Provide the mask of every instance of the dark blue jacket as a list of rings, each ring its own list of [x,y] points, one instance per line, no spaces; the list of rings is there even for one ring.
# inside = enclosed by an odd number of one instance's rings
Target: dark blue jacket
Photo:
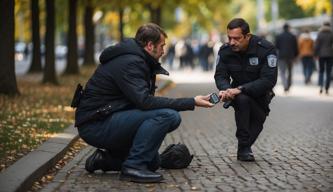
[[[154,96],[156,74],[164,74],[168,75],[167,71],[161,67],[157,60],[152,57],[133,39],[127,39],[122,42],[114,46],[110,46],[103,51],[100,57],[100,64],[85,86],[84,94],[76,111],[76,123],[96,112],[97,110],[111,104],[112,113],[125,110],[134,109],[148,110],[162,108],[169,108],[180,111],[185,110],[193,110],[195,106],[194,98],[170,98]]]

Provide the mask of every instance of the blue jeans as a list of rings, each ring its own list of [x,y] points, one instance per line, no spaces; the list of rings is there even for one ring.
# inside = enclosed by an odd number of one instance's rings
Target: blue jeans
[[[321,89],[323,88],[324,84],[324,71],[326,74],[326,79],[325,88],[328,92],[330,86],[331,76],[332,67],[333,63],[333,57],[320,57],[319,60],[319,85]]]
[[[314,58],[311,56],[304,56],[303,58],[302,56],[303,71],[305,82],[306,84],[310,82],[311,80],[311,78],[315,64],[314,62]]]
[[[142,111],[144,110],[133,109],[132,110],[116,112],[104,120],[92,122],[79,128],[79,133],[82,139],[89,144],[98,148],[106,149],[110,152],[111,156],[116,156],[118,157],[125,156],[123,166],[140,169],[146,169],[151,166],[155,166],[159,156],[158,150],[166,135],[168,133],[176,129],[180,125],[181,117],[177,111],[170,109],[159,109]]]

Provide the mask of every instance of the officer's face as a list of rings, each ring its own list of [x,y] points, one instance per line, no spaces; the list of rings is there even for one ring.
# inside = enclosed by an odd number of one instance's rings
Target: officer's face
[[[245,34],[247,35],[242,34],[242,32],[241,28],[236,28],[232,29],[228,29],[227,31],[229,42],[233,51],[238,52],[242,51],[246,51],[249,43],[250,35],[251,34]]]
[[[150,55],[156,59],[159,60],[160,57],[164,54],[165,38],[162,34],[160,40],[157,44],[153,44],[152,42],[149,42],[147,46],[148,46],[146,50],[147,50]]]

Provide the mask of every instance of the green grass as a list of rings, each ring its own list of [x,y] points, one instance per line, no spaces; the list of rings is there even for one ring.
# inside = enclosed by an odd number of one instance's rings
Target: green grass
[[[63,131],[67,127],[74,122],[74,111],[69,107],[77,83],[85,84],[96,67],[90,67],[88,68],[81,68],[81,75],[71,76],[59,76],[58,79],[60,83],[60,86],[56,86],[47,84],[41,84],[41,74],[27,75],[18,78],[18,85],[21,95],[14,97],[10,97],[0,94],[0,172],[24,155],[35,149],[53,134]]]

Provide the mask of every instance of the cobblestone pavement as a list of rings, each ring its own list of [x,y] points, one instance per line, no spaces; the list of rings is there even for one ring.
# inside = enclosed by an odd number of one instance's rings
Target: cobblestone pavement
[[[181,112],[183,120],[181,126],[175,131],[167,136],[161,148],[162,151],[168,144],[181,142],[186,144],[195,156],[191,164],[187,169],[177,170],[159,170],[165,176],[165,182],[158,184],[141,184],[119,181],[117,172],[113,172],[89,174],[84,170],[85,159],[95,150],[89,146],[83,150],[67,165],[57,174],[54,181],[44,188],[43,191],[333,191],[333,96],[311,97],[276,96],[271,105],[271,112],[265,124],[265,128],[254,145],[253,149],[257,162],[241,162],[236,160],[236,145],[234,116],[232,108],[225,110],[220,103],[212,109],[196,109],[195,111]],[[214,83],[207,83],[203,84],[179,84],[167,94],[173,97],[193,96],[199,94],[205,94],[216,90]]]

